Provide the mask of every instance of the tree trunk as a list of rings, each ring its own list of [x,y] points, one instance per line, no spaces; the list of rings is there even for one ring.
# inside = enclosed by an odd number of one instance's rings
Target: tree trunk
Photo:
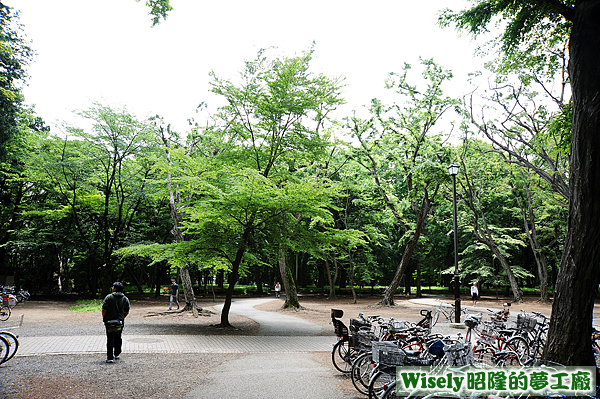
[[[334,255],[333,257],[334,269],[334,273],[333,284],[330,288],[330,295],[329,299],[332,299],[336,297],[335,288],[339,278],[339,269],[336,257]]]
[[[281,244],[279,251],[279,268],[284,286],[286,294],[286,299],[284,304],[281,308],[300,308],[300,306],[298,298],[295,284],[291,270],[288,266],[286,260],[286,255],[285,250]]]
[[[335,298],[335,283],[336,282],[332,281],[331,273],[328,261],[327,259],[324,259],[326,272],[328,279],[329,283],[330,291],[328,298]]]
[[[499,261],[504,270],[507,275],[513,294],[513,302],[517,303],[522,301],[522,291],[520,288],[508,261],[504,255],[501,252],[490,234],[486,234],[477,223],[474,227],[474,234],[477,240],[485,245],[489,248]]]
[[[350,286],[351,284],[351,290],[353,298],[353,303],[356,304],[357,302],[357,296],[354,285],[354,269],[355,271],[353,260],[351,253],[351,250],[349,249],[348,253],[350,269],[349,272]]]
[[[421,285],[421,262],[419,259],[417,262],[417,272],[416,291],[416,298],[422,298]]]
[[[253,215],[245,229],[234,260],[232,263],[232,269],[229,276],[229,283],[223,308],[221,315],[220,327],[232,327],[228,320],[228,317],[231,306],[232,298],[234,291],[235,285],[237,282],[239,275],[239,268],[251,234],[254,218]]]
[[[596,364],[591,349],[592,318],[594,305],[594,298],[598,285],[598,269],[600,262],[600,181],[600,141],[598,137],[600,126],[600,60],[600,0],[589,0],[576,3],[569,48],[570,54],[569,72],[573,96],[573,119],[571,143],[570,198],[567,235],[556,285],[553,307],[544,358],[570,366],[591,366]]]
[[[183,242],[185,239],[180,227],[183,220],[182,213],[178,211],[178,206],[181,206],[182,202],[180,192],[172,190],[171,173],[169,173],[167,177],[168,180],[167,187],[169,191],[169,206],[173,227],[170,232],[174,237],[177,243]],[[186,265],[185,269],[186,271],[189,284],[187,282],[183,285],[185,298],[186,298],[186,308],[191,309],[195,317],[198,317],[198,312],[203,310],[198,306],[195,297],[189,277],[189,272]],[[161,130],[162,139],[165,146],[169,147],[169,143],[165,136],[162,127]],[[171,156],[169,150],[166,150],[167,160],[171,165]],[[188,149],[188,154],[191,149]]]
[[[430,207],[428,204],[423,211],[416,216],[418,216],[414,235],[409,239],[400,262],[391,283],[385,291],[383,299],[379,303],[380,305],[387,306],[394,306],[394,301],[393,297],[399,285],[401,278],[409,264],[420,237],[422,230],[424,227],[426,219]]]
[[[526,205],[519,201],[522,213],[525,230],[531,246],[537,266],[540,283],[540,300],[544,302],[549,302],[550,300],[547,283],[548,279],[547,262],[544,251],[538,240],[535,219],[535,215],[533,211],[533,205],[531,199],[531,194],[528,187],[526,187],[526,192],[527,196]]]
[[[198,310],[202,311],[202,309],[195,305],[196,301],[190,276],[188,267],[180,268],[180,273],[181,283],[183,287],[183,291],[186,304],[184,310],[192,310],[194,317],[198,317]]]

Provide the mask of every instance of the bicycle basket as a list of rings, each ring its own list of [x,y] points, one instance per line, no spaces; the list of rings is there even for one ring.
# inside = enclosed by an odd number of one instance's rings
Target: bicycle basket
[[[458,342],[452,345],[444,345],[444,351],[448,360],[448,365],[453,366],[460,366],[473,365],[473,354],[471,348],[470,343]]]
[[[398,349],[394,349],[390,350],[380,351],[379,356],[379,363],[391,366],[400,366],[405,365],[406,354],[402,350]]]
[[[407,328],[406,322],[404,321],[395,321],[391,323],[391,332],[394,333],[399,332]]]
[[[534,330],[537,324],[537,320],[535,318],[527,316],[528,315],[519,314],[517,317],[517,329],[524,331],[530,332]]]
[[[399,347],[398,343],[391,341],[378,341],[376,342],[372,342],[372,357],[373,361],[377,363],[381,362],[380,357],[382,352],[393,351],[398,351]]]
[[[356,349],[369,350],[372,348],[372,341],[377,341],[378,339],[374,333],[370,331],[358,331],[353,335],[354,339],[354,346]]]
[[[350,319],[350,331],[352,332],[356,332],[360,330],[364,327],[370,328],[371,324],[363,320],[359,319]]]

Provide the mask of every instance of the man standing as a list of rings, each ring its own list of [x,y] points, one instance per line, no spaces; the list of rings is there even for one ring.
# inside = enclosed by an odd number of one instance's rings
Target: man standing
[[[170,300],[169,310],[173,310],[172,309],[173,300],[175,300],[177,305],[177,309],[179,309],[180,308],[178,300],[178,284],[177,284],[175,279],[172,279],[171,291]]]
[[[119,359],[122,349],[122,331],[124,324],[125,317],[129,314],[130,308],[130,302],[123,292],[124,287],[121,282],[115,282],[112,287],[112,293],[106,296],[102,304],[102,317],[106,328],[107,340],[107,356],[106,363],[114,363],[114,359]]]

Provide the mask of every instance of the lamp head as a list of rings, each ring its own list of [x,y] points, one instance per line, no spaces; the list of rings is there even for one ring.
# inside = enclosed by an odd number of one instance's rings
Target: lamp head
[[[452,164],[448,167],[448,171],[451,176],[455,176],[458,174],[459,166],[460,165]]]

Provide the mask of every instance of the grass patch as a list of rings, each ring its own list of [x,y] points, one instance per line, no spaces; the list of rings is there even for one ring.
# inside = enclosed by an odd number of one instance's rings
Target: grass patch
[[[76,305],[68,308],[69,311],[80,312],[92,312],[101,311],[102,300],[97,299],[93,300],[80,300],[76,301]]]

